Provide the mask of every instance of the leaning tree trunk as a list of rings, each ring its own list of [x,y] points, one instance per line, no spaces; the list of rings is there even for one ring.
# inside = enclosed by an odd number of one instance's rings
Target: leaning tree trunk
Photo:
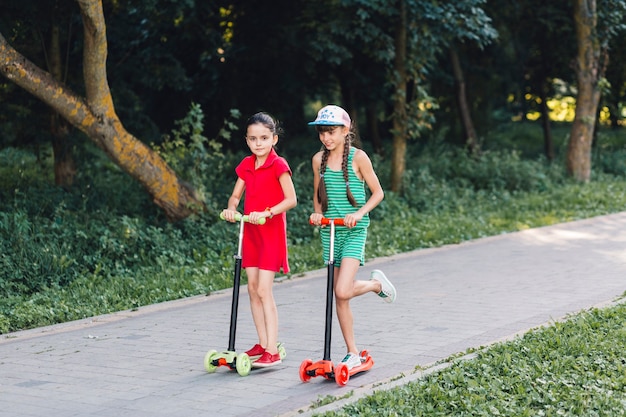
[[[578,49],[575,65],[578,91],[575,116],[571,131],[566,161],[568,174],[581,182],[589,182],[591,175],[591,150],[598,105],[600,98],[600,91],[598,87],[598,82],[600,78],[600,60],[601,50],[596,28],[597,17],[595,0],[574,0],[574,16]]]
[[[72,125],[82,131],[118,165],[126,172],[141,183],[151,195],[155,203],[164,210],[167,217],[172,221],[180,220],[204,208],[204,204],[189,187],[182,182],[159,155],[127,131],[117,116],[108,84],[106,72],[107,45],[105,24],[101,0],[77,0],[80,7],[84,28],[84,55],[83,66],[86,94],[85,98],[80,97],[48,73],[39,68],[12,48],[0,33],[0,72],[9,79],[29,92],[50,106]]]
[[[399,14],[400,16],[396,26],[394,67],[396,72],[397,80],[395,87],[392,130],[393,132],[393,141],[391,175],[391,190],[397,193],[402,192],[402,181],[406,165],[407,133],[407,104],[406,100],[407,82],[406,60],[407,40],[407,31],[406,27],[407,19],[407,9],[405,0],[400,0]]]

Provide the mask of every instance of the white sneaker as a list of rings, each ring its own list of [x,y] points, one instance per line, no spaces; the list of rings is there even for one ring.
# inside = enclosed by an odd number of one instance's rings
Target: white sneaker
[[[345,364],[348,368],[348,370],[350,370],[355,367],[361,365],[361,358],[356,354],[352,353],[348,353],[343,359],[341,362]]]
[[[371,273],[371,279],[372,279],[381,283],[381,290],[378,294],[379,297],[383,298],[384,301],[388,303],[393,303],[396,299],[397,294],[395,288],[391,282],[387,278],[383,272],[379,270],[373,270]]]

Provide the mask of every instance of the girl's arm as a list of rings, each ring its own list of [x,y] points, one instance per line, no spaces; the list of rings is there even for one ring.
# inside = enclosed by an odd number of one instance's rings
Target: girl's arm
[[[273,216],[287,211],[297,205],[297,199],[294,185],[293,184],[291,176],[288,172],[285,172],[279,176],[279,180],[284,196],[283,201],[273,206],[267,208],[270,210],[265,210],[261,212],[252,212],[248,214],[250,222],[254,224],[258,222],[259,219]]]
[[[238,214],[237,208],[240,202],[242,196],[245,189],[245,182],[240,178],[238,178],[235,185],[232,193],[230,197],[229,197],[227,209],[223,210],[222,214],[225,220],[227,220],[231,222],[235,222],[235,215]]]
[[[279,177],[279,181],[284,195],[284,199],[278,204],[270,208],[271,212],[271,215],[279,214],[287,211],[293,208],[297,205],[297,198],[291,175],[287,172],[285,172]],[[268,212],[268,216],[270,215]]]
[[[364,151],[357,149],[354,158],[354,162],[356,166],[356,171],[365,181],[371,193],[370,197],[365,204],[354,213],[349,214],[345,217],[344,221],[348,227],[352,227],[367,214],[375,208],[384,198],[384,192],[377,176],[374,170],[370,159]]]
[[[313,187],[313,204],[314,212],[310,216],[310,222],[313,224],[320,225],[323,217],[322,208],[320,201],[318,199],[318,190],[320,182],[320,178],[319,174],[321,163],[322,153],[318,152],[313,156],[312,160],[313,178],[314,176]]]

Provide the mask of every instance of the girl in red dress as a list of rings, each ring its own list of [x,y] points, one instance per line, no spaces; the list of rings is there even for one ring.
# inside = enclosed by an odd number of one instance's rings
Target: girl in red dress
[[[234,223],[241,198],[245,191],[244,207],[243,214],[248,215],[250,221],[244,224],[244,233],[242,245],[242,264],[247,274],[250,303],[253,319],[259,339],[258,343],[246,352],[253,361],[252,367],[266,367],[278,364],[281,360],[278,350],[278,313],[272,290],[275,272],[289,273],[286,232],[286,211],[296,206],[297,200],[289,166],[285,159],[279,156],[274,148],[278,140],[278,123],[269,114],[260,112],[254,115],[247,122],[246,142],[253,155],[245,157],[236,169],[238,178],[228,202],[228,208],[223,211],[223,218]],[[266,222],[262,225],[258,224],[260,218],[265,218]]]

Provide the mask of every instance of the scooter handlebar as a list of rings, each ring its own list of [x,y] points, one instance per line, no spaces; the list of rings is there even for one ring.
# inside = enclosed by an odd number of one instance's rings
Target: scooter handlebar
[[[249,222],[249,216],[247,215],[242,215],[238,213],[235,216],[235,220],[237,221],[241,221],[243,217],[243,221],[245,222]],[[258,220],[258,224],[261,225],[262,225],[266,223],[266,218],[261,218],[259,219]],[[226,220],[221,211],[220,215],[220,219],[225,220]]]
[[[321,223],[323,225],[329,225],[332,221],[335,225],[340,226],[344,226],[344,219],[340,218],[331,219],[329,218],[324,218],[326,217],[322,218]],[[313,224],[313,223],[310,219],[310,224],[314,225]]]

